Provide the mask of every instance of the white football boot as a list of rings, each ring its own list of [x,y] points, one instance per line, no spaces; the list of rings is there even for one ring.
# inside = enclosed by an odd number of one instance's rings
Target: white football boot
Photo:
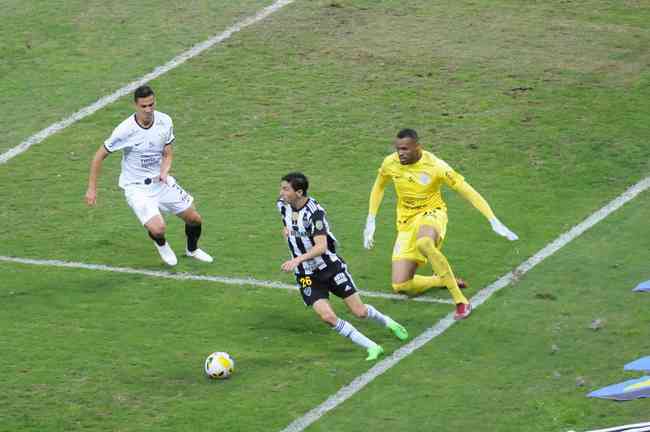
[[[162,246],[160,246],[154,242],[154,244],[158,250],[159,253],[162,259],[167,265],[171,266],[175,266],[178,262],[177,258],[175,254],[167,242]]]
[[[186,249],[186,256],[191,257],[203,262],[210,263],[214,262],[213,261],[213,257],[208,254],[199,248],[192,252]]]

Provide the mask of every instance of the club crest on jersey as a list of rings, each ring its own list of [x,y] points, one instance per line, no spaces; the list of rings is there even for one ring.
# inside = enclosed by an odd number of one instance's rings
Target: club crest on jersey
[[[424,184],[422,185],[427,185],[431,182],[431,178],[428,174],[424,173],[421,173],[419,179],[420,183]]]
[[[311,295],[311,287],[305,287],[307,288],[303,288],[303,292],[306,297],[310,297]]]
[[[324,226],[322,220],[317,220],[315,223],[315,228],[318,230],[322,230]]]

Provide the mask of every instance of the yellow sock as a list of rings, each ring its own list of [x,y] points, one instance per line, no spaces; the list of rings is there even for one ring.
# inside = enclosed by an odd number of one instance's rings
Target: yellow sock
[[[426,288],[425,291],[431,288],[439,288],[446,287],[445,283],[442,278],[436,275],[428,276],[415,275],[413,281],[417,286],[421,286]]]
[[[433,270],[444,283],[444,284],[448,289],[455,303],[469,303],[458,287],[454,274],[445,256],[436,248],[433,240],[429,237],[422,237],[416,241],[416,246],[420,252],[428,258]]]
[[[392,285],[395,292],[413,296],[419,295],[433,288],[446,287],[445,282],[439,277],[435,275],[431,276],[427,276],[415,275],[414,278],[406,282]]]
[[[413,279],[407,281],[402,283],[392,283],[393,290],[397,293],[405,294],[411,296],[419,295],[434,287],[440,287],[444,285],[440,279],[436,276],[427,277],[423,276],[415,275]]]
[[[410,296],[415,295],[413,291],[412,280],[411,280],[401,283],[392,283],[392,287],[395,293],[408,295]]]

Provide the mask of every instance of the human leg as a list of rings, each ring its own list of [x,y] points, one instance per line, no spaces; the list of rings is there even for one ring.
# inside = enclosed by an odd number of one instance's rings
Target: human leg
[[[416,296],[436,287],[446,287],[444,281],[436,275],[426,276],[416,275],[415,272],[418,266],[417,262],[409,260],[398,260],[392,262],[392,284],[393,290],[397,293],[404,294],[410,296]]]
[[[186,255],[194,258],[200,261],[207,262],[213,262],[213,258],[208,254],[198,247],[198,241],[202,232],[202,219],[200,215],[192,205],[185,210],[177,214],[185,223],[185,231],[187,238],[187,242]]]
[[[392,287],[395,292],[412,296],[419,295],[434,287],[444,286],[443,282],[437,275],[427,276],[415,275],[418,265],[425,263],[427,258],[418,251],[415,244],[417,229],[417,219],[399,225],[397,238],[394,246],[392,258]]]
[[[172,176],[168,176],[167,183],[161,185],[162,189],[159,198],[159,205],[162,210],[175,214],[185,222],[185,229],[187,240],[186,255],[204,262],[212,262],[213,258],[202,250],[198,248],[197,244],[202,232],[202,219],[200,215],[193,206],[194,198],[180,186]]]
[[[160,256],[167,265],[173,266],[177,264],[177,260],[176,256],[165,238],[165,232],[166,226],[163,218],[159,211],[156,191],[149,188],[142,188],[137,186],[125,187],[125,196],[129,205],[138,219],[147,231],[149,236],[154,242]]]
[[[457,305],[455,319],[462,319],[467,317],[471,311],[471,305],[467,299],[460,290],[457,281],[449,264],[446,258],[436,246],[436,241],[438,234],[433,226],[422,225],[418,231],[416,245],[421,254],[426,256],[434,272],[437,276],[441,278],[451,295],[455,304]]]
[[[162,216],[157,215],[148,220],[144,225],[148,232],[149,237],[153,240],[157,250],[161,258],[167,265],[172,266],[177,265],[177,258],[175,254],[168,243],[165,238],[165,224]]]
[[[375,360],[384,351],[381,347],[362,333],[356,329],[353,325],[346,321],[337,317],[330,304],[327,299],[319,299],[312,304],[314,310],[323,321],[328,324],[339,334],[349,339],[356,344],[364,348],[368,351],[368,355],[367,360]]]
[[[349,309],[357,318],[373,320],[384,327],[388,328],[395,336],[401,340],[404,340],[408,338],[408,332],[402,325],[395,321],[389,316],[382,313],[371,305],[363,303],[358,293],[343,299]]]

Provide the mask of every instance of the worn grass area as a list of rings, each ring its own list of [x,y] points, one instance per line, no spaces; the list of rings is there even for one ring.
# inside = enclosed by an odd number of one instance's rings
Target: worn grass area
[[[451,218],[444,250],[457,273],[470,281],[470,295],[508,271],[650,172],[648,109],[650,10],[643,2],[491,1],[431,2],[301,1],[152,83],[158,94],[158,108],[174,117],[177,140],[173,174],[193,194],[205,222],[202,246],[217,257],[210,267],[183,259],[175,271],[246,276],[290,282],[278,269],[287,252],[279,233],[280,224],[274,206],[280,176],[291,170],[303,170],[312,180],[311,192],[325,207],[356,281],[364,289],[389,292],[394,196],[388,192],[378,219],[377,248],[369,253],[360,247],[370,186],[398,128],[416,127],[425,146],[454,166],[487,198],[502,221],[520,235],[521,241],[512,244],[495,235],[481,215],[452,193],[447,194]],[[448,409],[427,419],[442,430],[474,426],[483,413],[498,430],[517,430],[517,421],[530,417],[547,426],[595,426],[604,423],[601,413],[623,421],[636,418],[632,410],[613,413],[607,404],[583,400],[584,389],[574,389],[575,375],[588,376],[589,385],[597,385],[595,352],[608,349],[621,332],[572,354],[550,372],[531,371],[532,353],[546,352],[552,320],[566,309],[575,332],[599,312],[616,314],[616,290],[575,291],[577,272],[565,262],[611,257],[613,249],[638,254],[643,250],[641,228],[618,217],[618,230],[630,234],[630,243],[614,235],[604,248],[595,237],[585,237],[576,248],[585,247],[549,270],[532,273],[520,286],[551,276],[530,290],[570,296],[552,303],[520,290],[506,290],[473,317],[406,361],[317,427],[336,422],[336,430],[362,430],[346,419],[359,403],[371,403],[365,412],[372,426],[383,418],[401,430],[418,430],[417,421],[443,398]],[[117,185],[119,156],[107,159],[100,182],[99,207],[87,210],[83,202],[89,160],[97,147],[132,109],[128,97],[55,136],[0,168],[0,221],[0,255],[69,260],[153,269],[162,268],[154,248],[128,208]],[[356,351],[332,335],[315,337],[319,347],[303,349],[300,332],[277,329],[283,348],[268,354],[280,368],[293,356],[309,363],[313,356],[327,356],[325,363],[341,361],[346,374],[336,383],[293,367],[273,379],[277,385],[313,380],[313,387],[297,385],[283,417],[272,417],[274,428],[309,409],[365,368]],[[186,333],[199,333],[204,324],[183,313],[191,307],[201,318],[211,305],[237,337],[248,331],[236,306],[242,297],[225,288],[223,309],[203,299],[222,291],[192,283],[187,300],[169,303],[171,323],[187,325]],[[71,290],[94,290],[104,279],[140,296],[149,285],[165,287],[172,296],[186,295],[186,284],[81,272],[84,276]],[[260,320],[271,328],[301,310],[298,299],[280,293],[252,290],[260,296],[243,315],[276,305],[279,311]],[[448,306],[408,305],[389,305],[398,319],[413,319],[415,332],[448,313]],[[32,268],[2,264],[3,275],[10,271],[12,284],[44,284],[77,272],[53,270],[47,279]],[[255,407],[255,385],[268,370],[243,368],[231,388],[242,384],[237,403]],[[550,410],[508,395],[506,382],[525,392],[556,369],[570,384],[560,379],[539,383],[540,399]],[[267,350],[258,340],[272,330],[260,325],[230,351],[245,364],[251,350]],[[222,345],[202,339],[172,349],[197,359]],[[190,415],[170,401],[160,407],[160,428]],[[609,267],[593,263],[582,266],[592,282],[617,280]],[[169,217],[168,240],[179,253],[184,246],[182,224]],[[28,99],[16,98],[11,112],[49,116],[49,109],[34,110]],[[197,410],[196,427],[219,425],[220,413]],[[132,316],[155,325],[155,304],[132,310]],[[137,357],[147,333],[140,333],[123,351]],[[155,398],[156,388],[145,376],[134,388]],[[398,399],[411,376],[423,386]],[[539,307],[550,312],[531,320],[525,333],[518,316],[537,317]],[[388,414],[390,398],[410,416]],[[322,342],[351,351],[350,357],[332,360],[337,349]],[[639,317],[641,304],[633,303],[627,326]],[[138,423],[123,421],[106,427],[128,429]],[[250,426],[265,424],[265,412],[261,411]],[[506,411],[521,415],[498,419],[493,413]],[[106,307],[124,300],[123,293],[107,300]],[[560,390],[563,409],[555,406],[554,391]],[[25,297],[26,304],[45,301],[35,295]],[[560,355],[573,350],[562,341]],[[424,365],[436,368],[427,379]],[[637,261],[634,277],[643,278]],[[98,367],[96,354],[87,363]],[[61,420],[72,426],[71,414]],[[117,332],[127,338],[127,327]]]

